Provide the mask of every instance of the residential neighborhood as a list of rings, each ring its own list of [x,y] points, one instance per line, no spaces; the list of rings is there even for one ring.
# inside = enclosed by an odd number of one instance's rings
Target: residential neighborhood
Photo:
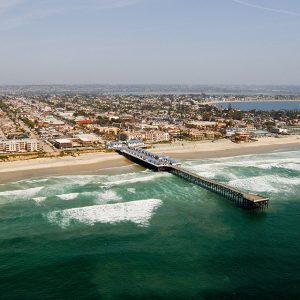
[[[217,104],[228,101],[249,100],[249,97],[214,97],[201,94],[202,95],[162,95],[138,96],[130,95],[126,96],[114,95],[40,95],[20,96],[8,95],[0,97],[0,153],[44,152],[49,153],[76,149],[77,151],[90,150],[111,149],[115,142],[137,141],[149,145],[160,143],[170,143],[178,141],[195,141],[225,139],[229,139],[233,142],[249,142],[261,137],[286,135],[299,133],[300,123],[300,113],[296,111],[243,111],[230,107],[225,108]],[[257,95],[252,100],[258,101]]]

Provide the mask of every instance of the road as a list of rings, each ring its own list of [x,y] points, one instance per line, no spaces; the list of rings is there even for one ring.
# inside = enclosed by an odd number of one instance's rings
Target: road
[[[29,127],[20,119],[18,119],[19,124],[22,129],[27,133],[28,133],[30,138],[33,139],[39,140],[40,144],[41,142],[41,146],[43,150],[44,151],[50,153],[58,150],[49,142],[45,140],[40,139],[40,138],[34,131],[34,130]]]

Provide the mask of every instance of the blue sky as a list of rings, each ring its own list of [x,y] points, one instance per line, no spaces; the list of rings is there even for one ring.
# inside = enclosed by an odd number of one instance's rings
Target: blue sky
[[[128,84],[133,83],[144,84],[300,84],[300,1],[296,0],[112,0],[0,0],[0,84],[94,84]]]

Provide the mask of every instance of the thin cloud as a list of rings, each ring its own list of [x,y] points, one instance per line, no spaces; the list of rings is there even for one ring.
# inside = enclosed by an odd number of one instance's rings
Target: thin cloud
[[[0,12],[4,11],[13,7],[21,3],[21,1],[19,0],[0,0]]]
[[[50,10],[51,9],[46,10],[42,10],[38,9],[40,10],[35,10],[31,12],[14,17],[9,18],[4,20],[1,20],[0,25],[0,31],[6,31],[12,29],[31,23],[35,21],[44,19],[48,17],[49,17],[63,13],[61,10],[54,10],[56,9]]]
[[[15,15],[6,16],[7,11],[13,12],[14,8],[22,5],[26,8],[24,5],[28,0],[0,0],[0,11],[1,15],[0,22],[0,31],[4,31],[24,25],[28,24],[35,21],[61,14],[67,14],[71,11],[80,11],[84,9],[99,9],[120,8],[136,4],[145,0],[80,0],[74,1],[71,8],[69,8],[59,5],[59,2],[54,0],[41,2],[35,1],[39,6],[31,10],[29,9]],[[49,3],[53,4],[49,7],[45,7],[45,3],[49,5]]]
[[[287,15],[298,16],[299,18],[300,14],[300,13],[298,13],[293,11],[278,9],[263,6],[254,4],[240,0],[232,0],[233,2],[246,6],[253,8],[254,8],[271,12],[273,12]]]

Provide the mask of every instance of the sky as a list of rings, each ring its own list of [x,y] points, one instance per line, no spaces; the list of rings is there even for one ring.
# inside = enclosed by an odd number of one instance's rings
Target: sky
[[[227,84],[247,84],[270,85],[283,84],[300,85],[300,0],[110,0],[0,0],[0,85],[13,84]]]

